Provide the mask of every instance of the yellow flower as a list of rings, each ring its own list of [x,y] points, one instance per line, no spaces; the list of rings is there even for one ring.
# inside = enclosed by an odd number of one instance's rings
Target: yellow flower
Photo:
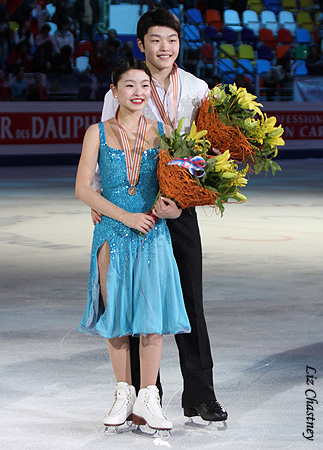
[[[244,126],[247,131],[251,132],[255,132],[256,130],[259,126],[259,121],[252,118],[248,118],[244,120]]]
[[[184,122],[184,118],[183,116],[180,120],[176,129],[176,132],[179,134],[183,126]]]
[[[214,104],[219,105],[224,102],[226,98],[226,94],[224,89],[217,86],[213,87],[215,88],[212,88],[209,94],[210,98],[213,102]]]
[[[258,113],[262,116],[263,114],[259,107],[260,106],[264,106],[260,103],[258,103],[254,101],[257,97],[247,92],[245,88],[241,88],[241,90],[238,94],[238,103],[241,107],[243,109],[248,109],[252,111],[254,111],[255,114]]]
[[[265,141],[265,143],[270,145],[272,148],[276,146],[281,146],[285,145],[285,141],[281,138],[277,136],[272,136],[274,137],[267,138]]]
[[[189,141],[189,140],[193,140],[197,143],[199,142],[203,142],[202,138],[207,134],[207,130],[204,130],[197,132],[195,121],[193,121],[189,135],[188,135],[186,140]]]
[[[264,119],[261,124],[261,128],[265,133],[269,133],[273,131],[277,120],[275,116],[272,116],[268,118],[266,114],[264,114]]]

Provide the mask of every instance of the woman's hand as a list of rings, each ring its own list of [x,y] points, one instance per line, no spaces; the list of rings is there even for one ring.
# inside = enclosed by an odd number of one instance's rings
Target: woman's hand
[[[102,214],[98,212],[93,209],[91,209],[91,216],[93,224],[93,225],[98,224],[100,223],[102,218]],[[96,190],[96,192],[102,195],[102,191],[103,190],[100,189]]]
[[[93,209],[91,209],[91,216],[93,224],[93,225],[98,224],[100,223],[102,218],[102,214],[101,214]]]
[[[130,228],[136,229],[137,230],[145,234],[147,234],[150,230],[154,228],[155,222],[153,218],[147,214],[143,213],[130,213],[125,211],[124,217],[122,217],[121,222],[123,223]]]
[[[160,218],[171,219],[175,219],[179,218],[182,212],[182,209],[178,208],[178,207],[175,202],[170,199],[164,197],[160,197],[157,201],[152,211],[154,215]]]

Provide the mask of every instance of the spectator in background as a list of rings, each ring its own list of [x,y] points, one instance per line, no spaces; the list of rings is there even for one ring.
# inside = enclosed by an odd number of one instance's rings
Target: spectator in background
[[[40,32],[36,35],[35,39],[35,43],[38,48],[46,42],[52,43],[51,44],[52,52],[52,56],[56,53],[60,52],[57,46],[55,37],[51,34],[50,35],[51,28],[49,24],[48,23],[44,23],[40,28]]]
[[[132,57],[133,55],[133,42],[131,41],[125,41],[122,48],[121,53],[121,58],[123,59],[127,59]]]
[[[51,72],[62,74],[69,74],[73,73],[74,70],[72,54],[72,50],[70,46],[68,45],[64,45],[61,49],[59,53],[55,54],[52,61],[52,65]]]
[[[5,62],[8,57],[10,44],[10,33],[9,24],[10,16],[9,12],[5,6],[0,4],[0,69],[4,69],[5,67]]]
[[[115,29],[112,28],[108,30],[106,42],[106,46],[108,46],[111,44],[112,44],[119,50],[120,50],[122,46],[122,42],[121,40],[117,38],[117,33]]]
[[[32,70],[33,72],[48,73],[52,71],[54,58],[53,45],[51,41],[47,40],[42,43],[41,45],[37,46],[36,50],[33,56],[33,63]]]
[[[108,63],[107,72],[111,74],[113,72],[114,68],[121,60],[122,59],[121,54],[121,49],[118,40],[112,39],[107,39],[105,43],[105,47],[107,55]]]
[[[27,92],[28,88],[27,84],[25,80],[25,73],[23,67],[21,67],[17,69],[16,77],[14,81],[13,81],[11,85],[11,89],[12,99],[15,101],[23,101],[27,100]]]
[[[90,40],[94,41],[95,39],[96,26],[100,18],[100,6],[98,0],[75,0],[75,16],[78,22],[79,26],[79,40]]]
[[[69,20],[67,16],[62,16],[61,19],[60,23],[58,25],[58,29],[55,33],[56,44],[59,50],[63,47],[67,45],[71,47],[72,53],[73,55],[74,49],[74,37],[71,31],[70,30],[70,24]]]
[[[1,68],[0,71],[0,101],[6,101],[11,100],[11,91],[9,82],[6,80],[4,71]]]
[[[309,53],[307,58],[306,61],[306,65],[308,70],[308,74],[311,75],[323,75],[323,59],[322,52],[320,48],[317,44],[312,44],[309,49]]]
[[[52,18],[53,22],[58,24],[62,22],[62,19],[68,19],[70,26],[70,32],[71,30],[73,34],[75,30],[75,24],[74,26],[75,21],[74,0],[52,0],[52,4],[56,7],[56,10]]]
[[[283,83],[285,76],[283,68],[281,65],[275,65],[277,66],[272,66],[266,74],[265,73],[263,85],[266,90],[267,101],[273,101],[280,83]]]
[[[27,100],[30,101],[41,101],[48,100],[48,93],[47,89],[42,83],[42,76],[39,72],[34,75],[34,82],[29,83],[28,86]]]
[[[108,68],[109,63],[106,50],[104,50],[103,45],[104,45],[102,40],[96,40],[94,43],[92,51],[91,51],[89,59],[90,65],[92,69],[92,73],[98,74],[101,73],[106,73]]]
[[[247,92],[248,92],[254,95],[255,93],[254,89],[252,85],[250,77],[246,74],[240,73],[241,74],[237,74],[235,78],[235,82],[237,87],[246,88]]]
[[[18,43],[13,49],[10,53],[6,61],[6,70],[11,73],[17,72],[20,67],[24,68],[24,71],[27,73],[31,71],[33,66],[33,61],[27,41],[23,40]]]
[[[18,23],[23,23],[31,14],[33,9],[33,5],[34,1],[32,0],[7,0],[7,4],[8,8],[10,11],[10,16],[12,17],[9,19]]]
[[[34,37],[30,29],[31,22],[30,18],[28,18],[24,20],[24,21],[20,26],[18,30],[15,30],[14,34],[13,39],[14,44],[17,45],[21,42],[26,42],[29,48],[29,51],[32,52],[35,50],[34,47],[35,43],[34,42]]]

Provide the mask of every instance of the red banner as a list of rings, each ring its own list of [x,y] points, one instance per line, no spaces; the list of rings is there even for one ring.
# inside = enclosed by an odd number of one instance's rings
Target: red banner
[[[323,139],[323,112],[319,111],[280,111],[266,111],[267,116],[274,116],[278,119],[276,125],[282,124],[284,130],[283,139],[288,140],[292,139],[296,140]]]
[[[100,115],[92,112],[69,112],[65,113],[57,112],[45,113],[41,112],[21,113],[16,113],[0,113],[0,145],[31,144],[69,144],[82,143],[86,129],[92,124],[100,121]]]

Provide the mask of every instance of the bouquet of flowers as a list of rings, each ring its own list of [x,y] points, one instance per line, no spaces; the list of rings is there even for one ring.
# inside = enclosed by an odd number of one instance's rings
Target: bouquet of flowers
[[[159,135],[160,141],[160,148],[157,174],[160,186],[160,190],[165,196],[174,200],[182,208],[187,208],[193,206],[209,205],[218,207],[222,217],[224,210],[224,204],[232,199],[238,202],[247,200],[239,189],[247,184],[246,174],[248,170],[248,164],[243,170],[239,170],[238,165],[231,159],[229,149],[219,155],[211,154],[211,144],[206,138],[207,130],[202,130],[198,132],[194,121],[189,133],[181,133],[183,117],[169,138],[164,135]]]
[[[234,85],[219,85],[211,89],[208,98],[203,101],[199,110],[197,121],[197,130],[207,130],[207,137],[213,147],[222,152],[229,150],[231,156],[235,161],[247,164],[256,174],[263,170],[267,173],[271,169],[273,175],[282,168],[273,160],[277,155],[278,151],[277,146],[284,145],[284,141],[281,137],[284,131],[281,125],[275,127],[276,117],[268,117],[259,109],[263,104],[255,102],[257,97],[247,92],[245,88],[238,88]]]

